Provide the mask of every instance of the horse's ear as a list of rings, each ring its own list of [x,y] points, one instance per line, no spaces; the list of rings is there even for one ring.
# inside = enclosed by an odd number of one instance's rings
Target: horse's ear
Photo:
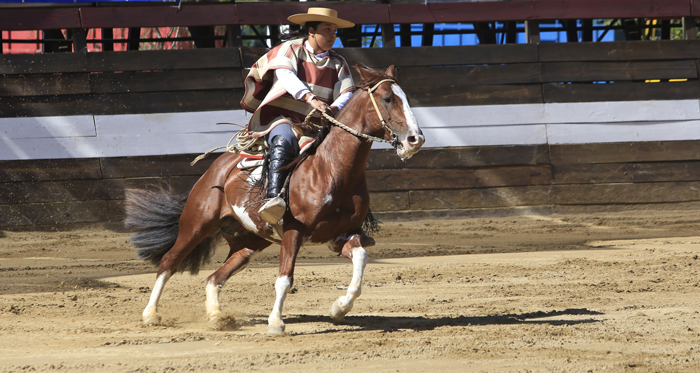
[[[358,72],[363,80],[370,80],[373,76],[370,70],[366,65],[358,63],[354,67]]]
[[[396,79],[397,77],[397,73],[396,69],[394,65],[392,65],[388,67],[386,71],[386,75],[392,78]]]

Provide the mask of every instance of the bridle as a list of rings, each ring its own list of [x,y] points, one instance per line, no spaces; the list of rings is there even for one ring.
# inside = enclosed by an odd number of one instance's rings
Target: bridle
[[[324,112],[320,114],[332,124],[358,137],[366,139],[368,141],[374,141],[388,143],[392,145],[396,149],[401,146],[398,136],[389,128],[379,109],[375,99],[373,93],[381,84],[387,82],[396,83],[395,79],[383,79],[377,83],[372,87],[367,89],[371,101],[380,120],[383,129],[389,134],[391,141],[359,132],[338,121],[333,117]],[[304,124],[311,124],[310,119],[313,114],[317,112],[315,108],[305,117]]]

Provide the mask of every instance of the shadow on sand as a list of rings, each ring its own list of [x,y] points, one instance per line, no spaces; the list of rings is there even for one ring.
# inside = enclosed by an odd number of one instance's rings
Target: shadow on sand
[[[542,320],[544,319],[559,316],[589,316],[602,315],[603,313],[583,308],[544,312],[540,311],[531,313],[491,315],[485,316],[463,316],[432,318],[419,316],[415,317],[401,316],[347,316],[339,325],[355,326],[364,331],[396,331],[402,329],[410,329],[416,331],[430,330],[444,326],[469,326],[515,324],[538,324],[561,325],[574,325],[601,322],[601,320],[589,318]],[[283,319],[286,324],[317,323],[332,323],[328,315],[289,315]],[[332,333],[340,330],[326,330],[310,334]]]

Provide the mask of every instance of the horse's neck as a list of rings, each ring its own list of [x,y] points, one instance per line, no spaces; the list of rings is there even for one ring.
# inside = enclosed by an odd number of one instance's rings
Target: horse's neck
[[[338,173],[348,173],[354,176],[364,172],[372,143],[358,137],[334,125],[318,149],[317,153],[323,161],[332,166],[331,169]],[[347,106],[341,111],[337,117],[338,121],[352,127],[355,130],[361,133],[365,132],[365,109],[361,107],[361,100],[356,99],[349,101]]]

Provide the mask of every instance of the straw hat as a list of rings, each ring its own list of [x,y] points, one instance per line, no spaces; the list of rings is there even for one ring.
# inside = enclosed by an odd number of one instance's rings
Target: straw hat
[[[331,23],[335,25],[339,28],[347,28],[355,26],[355,24],[349,21],[344,20],[337,17],[337,11],[333,9],[317,7],[309,7],[307,13],[295,14],[288,17],[288,21],[301,25],[305,25],[305,23],[314,21]]]

